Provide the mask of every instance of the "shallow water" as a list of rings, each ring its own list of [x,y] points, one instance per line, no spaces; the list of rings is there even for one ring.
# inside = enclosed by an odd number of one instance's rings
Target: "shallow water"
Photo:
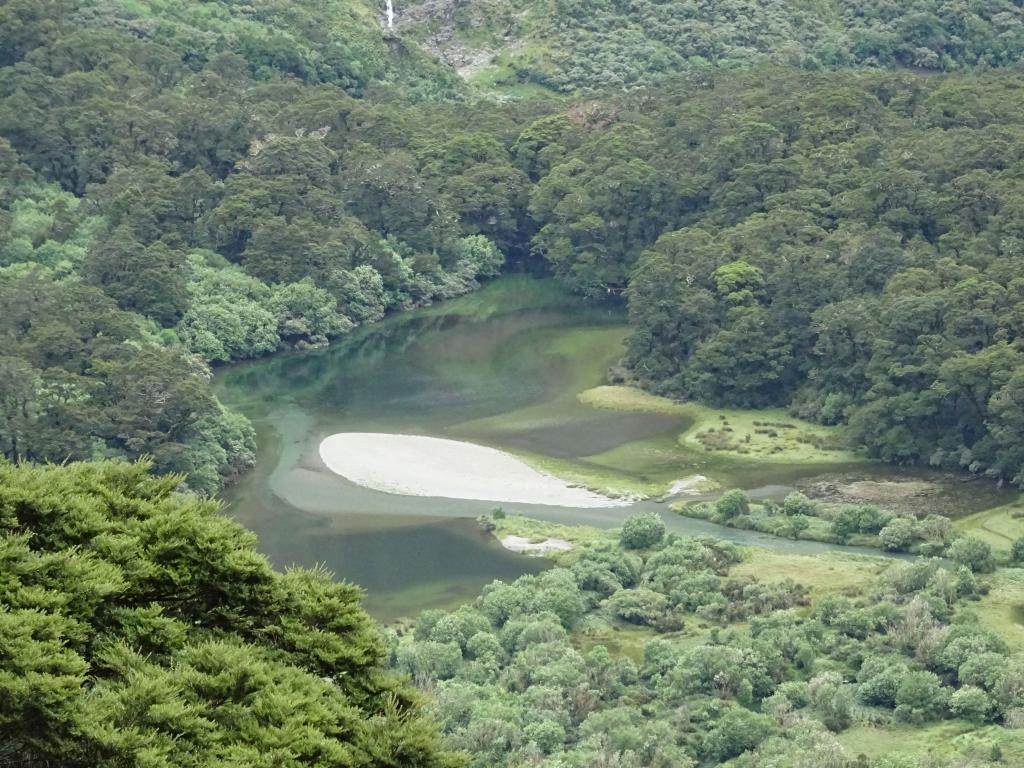
[[[606,370],[620,358],[626,333],[624,309],[616,304],[589,304],[561,292],[551,281],[506,276],[472,296],[396,317],[359,332],[326,350],[280,355],[223,369],[216,380],[222,400],[250,416],[258,430],[259,454],[256,468],[224,496],[231,514],[258,535],[260,548],[279,566],[325,564],[340,577],[361,584],[368,592],[367,607],[380,618],[389,619],[428,607],[451,605],[473,596],[489,581],[541,570],[544,562],[508,552],[479,530],[473,518],[496,505],[487,502],[396,496],[357,487],[325,469],[316,450],[324,436],[341,431],[392,432],[464,439],[500,448],[580,461],[638,441],[671,446],[688,425],[685,416],[605,412],[579,404],[575,394],[604,382]],[[855,472],[859,476],[885,480],[923,474],[874,465],[765,465],[669,451],[629,466],[630,473],[644,479],[673,479],[701,472],[728,485],[750,489],[760,498],[783,498],[797,483],[827,473]],[[671,530],[813,554],[832,547],[814,542],[795,542],[680,517],[650,501],[632,508],[574,509],[503,504],[504,509],[551,521],[613,527],[639,507],[661,511]],[[971,483],[958,501],[967,512],[1005,502],[1005,496],[988,484]]]

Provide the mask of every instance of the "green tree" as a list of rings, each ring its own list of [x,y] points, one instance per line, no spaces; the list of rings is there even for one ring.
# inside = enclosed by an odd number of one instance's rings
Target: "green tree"
[[[718,518],[724,521],[732,520],[735,517],[748,514],[750,510],[749,499],[743,491],[735,489],[725,492],[715,503],[715,511]]]
[[[896,715],[903,720],[916,724],[924,723],[938,717],[946,706],[948,699],[947,691],[942,687],[940,679],[934,673],[923,671],[912,671],[903,676],[895,697]]]
[[[995,570],[996,565],[991,546],[986,542],[976,537],[970,536],[965,536],[956,540],[949,548],[949,555],[957,564],[965,566],[975,573],[989,573]]]
[[[657,513],[649,512],[630,516],[624,523],[620,535],[620,543],[627,549],[646,549],[654,546],[661,542],[664,537],[666,528],[665,523]]]
[[[983,723],[987,719],[992,708],[992,703],[985,691],[973,686],[965,686],[951,694],[949,702],[950,711],[955,715],[975,723]]]
[[[705,754],[717,761],[724,761],[755,748],[772,734],[775,730],[770,718],[739,707],[733,707],[726,712],[706,735],[703,747]]]

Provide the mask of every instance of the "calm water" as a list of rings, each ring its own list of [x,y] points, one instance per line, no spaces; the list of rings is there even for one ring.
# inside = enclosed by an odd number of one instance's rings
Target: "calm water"
[[[220,396],[227,404],[246,413],[258,428],[259,454],[256,468],[225,495],[231,515],[258,534],[261,548],[279,567],[325,563],[337,575],[366,587],[368,608],[383,620],[465,600],[494,578],[508,579],[543,568],[542,562],[506,552],[489,536],[482,535],[473,518],[495,506],[487,502],[394,496],[357,487],[323,468],[317,449],[324,436],[344,430],[436,435],[587,463],[587,457],[642,440],[668,443],[687,426],[684,417],[602,411],[580,405],[575,394],[602,383],[608,367],[620,358],[626,331],[622,306],[588,304],[562,293],[552,282],[507,276],[470,297],[396,317],[362,331],[327,350],[279,356],[230,367],[217,376]],[[702,472],[728,484],[755,490],[756,496],[782,498],[799,479],[849,470],[869,478],[906,475],[885,467],[751,465],[693,455],[656,459],[636,473],[644,478],[671,479]],[[664,513],[671,529],[804,552],[824,551],[829,545],[786,541]],[[503,504],[504,509],[543,519],[611,527],[636,508],[585,510]],[[962,492],[965,507],[982,509],[1002,501],[997,490],[974,483]],[[652,502],[638,506],[665,510]]]

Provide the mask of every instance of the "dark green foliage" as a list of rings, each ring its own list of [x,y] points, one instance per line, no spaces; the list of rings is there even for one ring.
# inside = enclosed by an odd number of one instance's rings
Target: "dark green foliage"
[[[472,135],[463,132],[471,107],[412,108],[354,99],[385,79],[406,97],[426,88],[453,93],[443,69],[422,59],[404,73],[416,53],[394,54],[373,18],[377,7],[358,0],[260,3],[257,9],[228,2],[144,3],[20,0],[0,11],[0,336],[3,340],[0,445],[7,458],[39,461],[151,455],[158,472],[186,472],[190,487],[212,494],[253,462],[253,433],[243,418],[225,412],[210,394],[206,365],[291,349],[318,346],[384,314],[464,293],[500,270],[508,251],[522,251],[527,179],[514,163],[511,147],[520,129],[517,116],[504,114]]]
[[[0,337],[4,351],[0,359],[0,420],[3,455],[13,461],[80,460],[98,456],[149,457],[161,472],[187,473],[192,487],[210,493],[253,463],[254,435],[247,421],[224,410],[208,389],[206,368],[178,348],[162,346],[138,316],[121,311],[99,289],[70,281],[54,283],[42,268],[0,275]]]
[[[253,547],[255,537],[219,514],[217,504],[174,493],[179,477],[150,477],[145,464],[104,463],[37,469],[0,464],[0,648],[0,729],[6,758],[20,765],[112,766],[207,766],[220,764],[338,766],[448,766],[459,762],[440,748],[429,723],[418,711],[418,695],[380,670],[384,647],[353,586],[335,583],[326,571],[297,569],[280,576]]]
[[[633,330],[627,362],[641,382],[658,392],[736,406],[789,405],[800,415],[826,423],[850,423],[850,439],[885,461],[950,466],[1013,480],[1023,465],[1017,376],[1020,365],[1012,263],[1020,235],[1014,223],[1019,203],[1014,173],[1017,155],[991,155],[992,146],[1018,146],[1024,115],[1013,95],[1020,77],[1007,71],[926,79],[885,73],[803,76],[777,71],[750,78],[734,75],[681,83],[645,98],[622,98],[578,129],[577,147],[563,134],[564,155],[535,186],[530,209],[541,227],[534,244],[566,279],[585,292],[627,288]],[[650,171],[626,183],[606,179],[610,167],[635,167],[641,160]],[[622,199],[623,188],[654,197],[664,186],[671,205]]]

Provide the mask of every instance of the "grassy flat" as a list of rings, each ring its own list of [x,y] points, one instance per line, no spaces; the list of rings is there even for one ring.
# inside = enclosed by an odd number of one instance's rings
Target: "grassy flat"
[[[492,534],[499,539],[509,535],[521,536],[537,542],[551,538],[560,539],[570,542],[575,546],[579,546],[604,542],[614,543],[618,541],[617,531],[580,525],[564,525],[538,520],[517,515],[509,515],[503,518],[494,518],[496,527]],[[545,556],[556,561],[566,553],[563,552],[551,552]]]
[[[791,417],[782,409],[747,410],[739,409],[715,409],[695,403],[680,403],[627,386],[601,386],[582,392],[576,397],[580,402],[595,408],[633,413],[644,412],[688,417],[692,423],[678,438],[679,447],[698,453],[710,453],[749,461],[816,464],[856,462],[864,458],[858,454],[840,447],[842,428],[819,425]]]
[[[1011,648],[1024,648],[1024,569],[1014,568],[1001,568],[989,578],[990,590],[973,609],[986,626],[1005,640]]]
[[[1016,539],[1024,536],[1024,508],[1018,502],[982,511],[957,520],[955,525],[958,530],[984,540],[997,550],[1008,551]],[[1015,514],[1022,515],[1017,518]]]
[[[606,385],[591,388],[578,394],[577,398],[581,403],[596,408],[626,412],[634,412],[663,413],[679,415],[689,415],[692,411],[692,405],[679,403],[668,398],[652,394],[638,388],[628,386]]]
[[[892,565],[892,560],[840,553],[832,553],[825,555],[797,555],[749,547],[745,560],[733,568],[731,574],[739,576],[750,576],[769,583],[782,581],[789,578],[808,587],[815,599],[824,594],[839,592],[860,592]]]
[[[819,425],[793,418],[781,409],[754,410],[714,409],[693,404],[695,423],[679,440],[684,446],[696,450],[708,450],[747,459],[788,463],[804,463],[853,462],[864,459],[859,454],[838,447],[842,432],[839,428]]]
[[[648,498],[662,495],[667,489],[667,482],[658,480],[649,480],[606,466],[518,451],[512,453],[534,469],[554,476],[564,481],[613,498]]]
[[[836,735],[838,740],[853,756],[863,754],[872,759],[888,756],[902,755],[947,757],[956,756],[985,759],[989,756],[993,744],[998,743],[1003,752],[1003,765],[1020,765],[1019,759],[1024,759],[1024,733],[996,727],[980,727],[962,720],[949,720],[927,725],[893,725],[881,727],[856,726]]]

